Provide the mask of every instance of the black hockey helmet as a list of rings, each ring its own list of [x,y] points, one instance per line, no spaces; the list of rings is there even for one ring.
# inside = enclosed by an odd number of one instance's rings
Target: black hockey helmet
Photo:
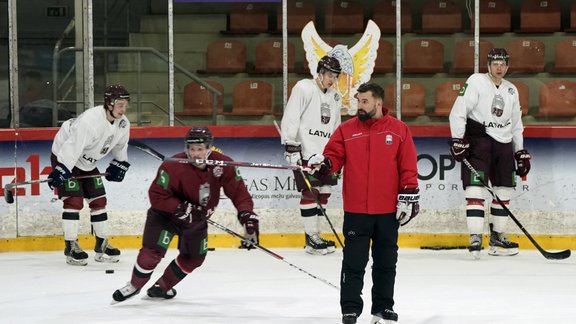
[[[331,72],[335,73],[340,74],[342,69],[340,63],[337,58],[326,55],[319,60],[317,67],[317,73],[320,73],[321,69],[324,69]]]
[[[492,61],[499,60],[504,60],[508,66],[509,60],[509,56],[507,52],[504,48],[494,48],[492,49],[491,49],[487,56],[487,62],[489,65]]]
[[[211,146],[213,141],[213,136],[208,127],[202,126],[193,126],[187,133],[185,140],[186,144],[205,144],[208,149]]]
[[[120,99],[130,100],[130,95],[129,93],[124,86],[118,84],[116,85],[110,85],[105,89],[104,96],[104,108],[108,109],[106,108],[109,106],[113,106],[115,101],[115,100]]]

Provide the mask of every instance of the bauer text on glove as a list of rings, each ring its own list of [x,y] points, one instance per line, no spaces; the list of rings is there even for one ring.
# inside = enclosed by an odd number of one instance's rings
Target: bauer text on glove
[[[530,161],[532,157],[531,158],[531,154],[526,150],[524,149],[516,152],[514,155],[516,162],[517,166],[516,170],[516,174],[521,177],[522,177],[526,176],[529,172],[531,167]]]
[[[242,241],[241,248],[245,248],[249,250],[255,246],[252,245],[259,243],[259,221],[257,216],[254,212],[248,211],[243,211],[238,214],[238,219],[240,223],[244,228],[245,232],[245,238],[249,240],[252,244],[248,243],[249,242]]]
[[[469,153],[470,144],[469,143],[466,139],[462,138],[463,139],[457,138],[452,138],[450,142],[451,147],[450,148],[450,153],[451,155],[456,161],[461,162],[466,158],[468,157]]]
[[[64,184],[64,182],[71,178],[72,175],[70,171],[64,164],[60,163],[58,163],[53,169],[49,175],[49,180],[48,184],[51,190],[55,188],[60,187]]]
[[[401,226],[406,225],[412,218],[416,217],[419,212],[419,189],[417,188],[415,189],[407,189],[399,191],[398,197],[396,217]]]
[[[106,180],[111,181],[117,182],[121,182],[124,178],[125,174],[128,170],[131,164],[126,161],[119,161],[115,159],[113,159],[106,170],[107,175],[106,176]]]

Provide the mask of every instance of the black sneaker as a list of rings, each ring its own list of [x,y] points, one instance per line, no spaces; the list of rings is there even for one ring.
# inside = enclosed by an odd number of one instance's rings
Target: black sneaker
[[[357,322],[357,317],[358,317],[356,313],[352,313],[348,314],[343,314],[342,319],[342,323],[345,324],[356,324]]]
[[[95,252],[95,261],[100,262],[115,263],[119,261],[120,250],[110,245],[108,239],[101,238],[96,235],[96,242],[94,250]]]
[[[152,287],[147,290],[147,293],[148,297],[152,298],[156,298],[171,299],[175,297],[177,293],[175,289],[173,288],[169,289],[168,291],[164,291],[160,286],[159,284],[154,284]]]
[[[83,266],[87,265],[87,260],[88,256],[86,252],[80,247],[78,241],[77,240],[73,241],[65,241],[65,249],[64,253],[66,257],[66,262],[71,265]]]
[[[389,309],[385,309],[384,311],[374,314],[372,319],[370,323],[373,324],[389,324],[394,323],[398,321],[398,315],[393,310]]]
[[[129,282],[125,286],[115,291],[112,296],[114,301],[113,303],[121,302],[126,300],[136,295],[140,292],[140,289],[139,289],[135,287]]]

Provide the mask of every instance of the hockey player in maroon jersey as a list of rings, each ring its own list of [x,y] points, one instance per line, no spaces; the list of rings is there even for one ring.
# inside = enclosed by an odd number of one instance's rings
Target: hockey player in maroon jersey
[[[207,239],[208,224],[206,220],[212,215],[219,201],[221,188],[234,205],[238,212],[238,219],[245,229],[245,237],[258,244],[259,224],[257,216],[253,211],[253,201],[237,169],[229,166],[216,166],[201,164],[188,164],[165,162],[160,165],[156,178],[149,188],[149,198],[151,205],[148,211],[143,237],[143,245],[138,254],[130,282],[113,293],[114,302],[121,302],[139,293],[149,280],[154,270],[166,253],[169,243],[177,234],[179,255],[169,264],[162,275],[147,292],[148,297],[154,298],[171,299],[177,294],[173,287],[204,262],[208,246]],[[211,150],[213,137],[208,127],[192,127],[188,132],[185,139],[185,152],[174,155],[174,158],[205,159],[231,161],[230,157]]]

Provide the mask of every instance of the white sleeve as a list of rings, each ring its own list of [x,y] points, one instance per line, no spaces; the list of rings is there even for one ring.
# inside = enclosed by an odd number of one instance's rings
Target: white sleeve
[[[449,116],[450,129],[452,138],[462,138],[464,137],[467,120],[469,112],[478,104],[478,90],[472,81],[470,77],[455,101]]]
[[[524,128],[522,120],[522,112],[521,107],[519,101],[519,95],[517,90],[516,92],[512,113],[511,122],[512,140],[514,152],[524,149],[523,142],[523,132]]]
[[[128,144],[130,133],[130,128],[128,125],[125,132],[123,132],[122,136],[119,141],[114,147],[111,152],[113,157],[117,160],[120,161],[128,161],[127,148],[128,150]]]
[[[298,82],[293,88],[285,109],[283,115],[281,123],[281,127],[282,137],[285,142],[297,142],[297,137],[300,126],[302,110],[305,109],[306,101],[306,95],[305,91],[302,86],[302,83]]]

